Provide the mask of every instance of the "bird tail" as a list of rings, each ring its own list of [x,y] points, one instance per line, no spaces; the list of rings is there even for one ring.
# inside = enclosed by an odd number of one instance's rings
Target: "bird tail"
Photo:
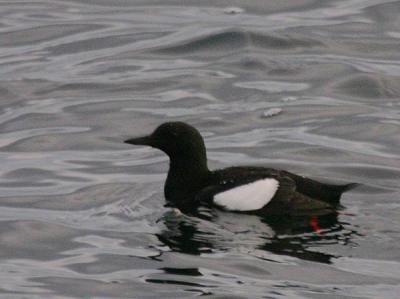
[[[338,186],[341,193],[343,193],[347,191],[351,190],[361,185],[362,184],[356,183],[348,183],[350,184],[340,185]]]
[[[329,189],[331,189],[331,196],[330,201],[337,204],[339,203],[341,196],[343,193],[353,189],[361,185],[358,183],[348,183],[350,184],[340,185],[329,185]]]

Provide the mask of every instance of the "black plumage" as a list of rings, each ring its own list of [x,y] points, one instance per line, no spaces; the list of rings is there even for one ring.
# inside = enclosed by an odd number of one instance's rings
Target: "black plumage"
[[[161,125],[151,134],[144,137],[128,139],[125,143],[136,145],[147,145],[162,150],[170,157],[170,167],[164,188],[165,198],[169,204],[184,209],[191,208],[204,204],[213,205],[213,200],[215,195],[233,188],[244,185],[263,179],[271,178],[279,182],[279,186],[272,199],[260,209],[244,211],[248,213],[263,215],[272,214],[319,214],[330,213],[338,207],[342,193],[358,185],[354,183],[342,185],[327,184],[297,175],[287,171],[269,168],[244,166],[240,167],[231,167],[212,171],[208,170],[206,150],[202,136],[194,127],[182,122],[169,122]],[[242,198],[243,201],[251,201],[251,198]]]

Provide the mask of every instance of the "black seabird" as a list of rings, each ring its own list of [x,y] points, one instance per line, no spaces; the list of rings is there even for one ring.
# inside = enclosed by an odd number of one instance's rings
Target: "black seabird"
[[[168,122],[160,125],[151,135],[126,140],[125,143],[136,145],[146,145],[159,149],[168,155],[170,159],[170,167],[164,188],[165,198],[170,205],[186,210],[203,204],[215,206],[225,210],[262,215],[279,214],[288,214],[299,215],[332,213],[337,209],[342,193],[358,185],[354,183],[340,185],[326,184],[282,170],[262,167],[246,166],[231,167],[212,171],[208,170],[205,144],[201,135],[194,127],[182,122]]]

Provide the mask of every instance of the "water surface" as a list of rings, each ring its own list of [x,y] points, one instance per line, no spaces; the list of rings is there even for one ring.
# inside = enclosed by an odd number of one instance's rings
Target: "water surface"
[[[397,298],[400,291],[400,154],[400,30],[400,3],[396,1],[263,1],[186,1],[184,7],[180,1],[49,1],[0,1],[0,282],[0,298],[196,298]],[[333,182],[359,182],[361,187],[342,196],[343,209],[339,215],[314,219],[265,219],[216,211],[199,218],[180,214],[164,206],[163,184],[168,166],[167,158],[158,151],[122,144],[123,138],[147,134],[165,120],[186,121],[197,127],[205,137],[211,168],[248,164],[284,168],[300,174]]]

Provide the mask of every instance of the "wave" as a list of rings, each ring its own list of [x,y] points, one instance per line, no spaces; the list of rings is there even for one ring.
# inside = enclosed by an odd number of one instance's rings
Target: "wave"
[[[235,51],[235,50],[247,47],[251,47],[263,49],[292,50],[298,48],[303,48],[322,47],[323,43],[313,39],[302,37],[296,37],[286,34],[266,34],[258,32],[239,30],[227,30],[229,31],[217,32],[213,32],[190,39],[180,40],[172,44],[161,47],[152,52],[164,54],[177,54],[181,55],[186,53],[190,53],[206,51]]]

